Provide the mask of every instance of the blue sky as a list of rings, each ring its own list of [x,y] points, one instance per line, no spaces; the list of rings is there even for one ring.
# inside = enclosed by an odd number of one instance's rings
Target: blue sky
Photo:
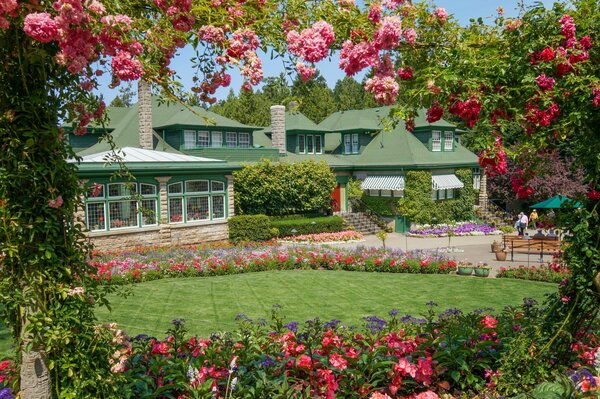
[[[471,18],[481,17],[490,22],[497,14],[496,8],[500,6],[504,8],[506,16],[516,16],[518,12],[518,6],[521,0],[438,0],[435,2],[438,6],[443,7],[463,24],[467,24]],[[187,88],[191,87],[192,74],[189,59],[194,56],[193,51],[187,48],[181,51],[173,61],[171,66],[177,73],[181,81]],[[345,74],[337,68],[338,58],[334,54],[329,61],[323,61],[317,64],[319,70],[331,88],[335,85],[336,81],[343,78]],[[265,77],[278,76],[284,69],[282,59],[271,61],[268,56],[262,55]],[[232,70],[232,85],[227,88],[222,88],[215,94],[219,100],[225,98],[232,87],[238,93],[242,80],[236,72]],[[107,104],[118,94],[118,89],[112,90],[108,88],[108,79],[101,81],[100,91],[103,95]],[[541,0],[546,7],[552,6],[553,1],[549,0]],[[535,0],[523,0],[526,5],[534,4]],[[363,76],[356,76],[357,80],[361,80]]]

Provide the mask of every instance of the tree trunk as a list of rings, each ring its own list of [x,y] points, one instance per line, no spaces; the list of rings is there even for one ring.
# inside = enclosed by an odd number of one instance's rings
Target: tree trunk
[[[52,391],[50,375],[47,365],[46,355],[43,350],[34,349],[29,352],[22,351],[22,361],[20,373],[20,394],[22,399],[48,399],[52,398]]]

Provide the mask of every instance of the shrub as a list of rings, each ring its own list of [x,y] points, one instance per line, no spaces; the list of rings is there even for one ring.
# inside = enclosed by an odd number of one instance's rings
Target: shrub
[[[271,227],[269,218],[264,215],[238,215],[230,218],[228,222],[229,234],[230,240],[236,243],[243,241],[267,241],[273,237],[273,232]]]
[[[394,205],[397,200],[393,198],[377,197],[371,197],[364,194],[361,199],[370,209],[378,215],[386,217],[391,217],[395,216]]]
[[[311,213],[329,209],[331,205],[331,194],[336,185],[336,179],[329,166],[324,162],[306,161],[299,163],[292,163],[263,161],[259,163],[246,166],[242,169],[234,172],[235,184],[235,206],[237,214],[265,214],[270,216]]]
[[[547,266],[543,265],[537,266],[531,266],[519,265],[518,267],[500,268],[496,278],[509,278],[556,283],[560,283],[571,276],[571,272],[566,266],[555,263],[552,263]]]
[[[279,219],[271,218],[271,227],[279,229],[279,237],[330,232],[338,232],[343,230],[343,219],[338,216],[329,216],[331,217],[311,218],[289,218]],[[291,231],[295,229],[295,233]]]

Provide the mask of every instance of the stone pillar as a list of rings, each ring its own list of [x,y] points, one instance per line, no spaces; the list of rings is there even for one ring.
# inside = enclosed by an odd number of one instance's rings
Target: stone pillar
[[[479,204],[481,209],[487,209],[488,202],[487,185],[487,176],[483,170],[481,172],[480,184],[479,197]]]
[[[171,238],[171,229],[168,218],[168,204],[167,187],[167,183],[172,177],[162,176],[160,177],[156,177],[156,179],[159,183],[159,200],[160,214],[158,219],[160,228],[159,233],[159,246],[167,246],[172,245]]]
[[[270,107],[271,115],[271,132],[272,145],[274,148],[278,148],[279,155],[284,155],[286,152],[286,138],[285,115],[285,106],[279,105],[275,105]]]
[[[235,212],[234,209],[234,179],[232,175],[226,175],[227,181],[227,191],[228,217],[234,216]]]
[[[152,102],[150,84],[140,79],[138,83],[138,98],[139,140],[140,148],[152,150],[153,148],[153,138],[152,115]]]

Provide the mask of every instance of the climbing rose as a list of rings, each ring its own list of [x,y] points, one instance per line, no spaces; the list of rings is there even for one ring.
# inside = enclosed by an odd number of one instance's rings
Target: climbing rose
[[[429,391],[422,392],[413,397],[415,398],[413,399],[439,399],[439,396],[435,393],[431,391],[427,390]]]
[[[536,77],[535,81],[538,86],[538,87],[544,91],[549,91],[553,89],[556,81],[552,78],[545,75],[546,74],[542,74],[537,77]]]
[[[294,30],[288,32],[286,39],[291,53],[310,62],[318,62],[327,56],[329,47],[335,40],[334,32],[332,26],[326,22],[322,21],[318,21],[310,28],[305,29],[300,33]]]
[[[370,5],[368,19],[374,23],[379,23],[381,20],[381,4],[376,2],[375,2]]]
[[[413,78],[413,71],[412,67],[402,68],[402,67],[398,69],[397,73],[398,75],[401,80],[409,80]]]
[[[303,81],[307,81],[311,79],[315,74],[316,73],[316,69],[314,67],[310,67],[305,64],[301,62],[297,62],[299,63],[296,63],[296,70],[300,76]]]
[[[143,72],[142,63],[138,60],[134,59],[130,53],[125,51],[120,51],[112,60],[112,65],[113,73],[120,79],[125,81],[136,80],[140,78]]]
[[[441,23],[445,23],[447,21],[448,15],[447,11],[443,8],[440,7],[436,9],[433,14]]]
[[[436,121],[440,120],[443,115],[444,111],[442,107],[440,107],[439,102],[435,101],[436,102],[433,102],[431,107],[427,111],[427,121],[430,123],[436,122]]]
[[[348,40],[344,42],[340,55],[339,67],[346,72],[347,75],[353,75],[367,67],[373,67],[378,63],[377,50],[374,46],[367,42],[361,42],[355,45],[352,41]]]
[[[594,88],[592,89],[593,103],[594,107],[600,107],[600,88]]]
[[[543,50],[537,54],[537,60],[541,61],[548,62],[552,61],[555,57],[555,53],[553,49],[548,47]]]
[[[398,46],[399,43],[402,36],[401,23],[400,17],[394,16],[388,16],[384,18],[380,28],[375,32],[374,40],[374,44],[378,47],[385,50],[390,50]]]
[[[63,203],[63,201],[62,196],[59,195],[56,199],[52,199],[48,200],[48,206],[51,208],[57,209],[61,207]]]
[[[416,31],[414,29],[410,28],[403,30],[403,36],[405,40],[408,44],[413,45],[416,43],[417,35]]]
[[[399,89],[399,85],[396,81],[392,76],[385,76],[377,75],[372,78],[368,79],[365,83],[365,89],[375,95],[375,100],[380,104],[387,105],[391,105],[395,102]]]
[[[377,391],[375,391],[370,397],[369,399],[392,399],[391,397],[384,393],[381,393]]]
[[[561,26],[561,32],[562,34],[567,40],[574,37],[575,36],[576,26],[575,26],[573,18],[568,15],[564,15],[560,20]]]
[[[588,199],[593,200],[595,201],[600,200],[600,191],[595,190],[591,190],[586,194],[588,198]]]
[[[49,13],[31,13],[26,16],[24,22],[24,32],[35,40],[43,43],[47,43],[58,38],[58,24],[54,21]]]

